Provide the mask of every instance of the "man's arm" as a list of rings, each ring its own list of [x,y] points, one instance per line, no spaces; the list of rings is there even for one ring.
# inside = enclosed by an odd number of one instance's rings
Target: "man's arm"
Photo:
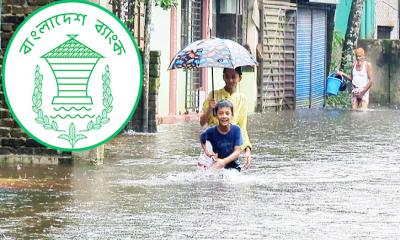
[[[200,125],[203,126],[207,124],[212,116],[212,111],[215,105],[215,100],[211,98],[213,97],[210,94],[204,102],[203,105],[202,113],[200,117]]]
[[[368,91],[372,85],[372,67],[370,63],[368,61],[367,64],[367,73],[368,81],[367,85],[364,89],[364,93]]]
[[[348,75],[341,71],[336,72],[337,74],[345,78],[350,81],[352,81],[353,77],[352,72],[352,70],[351,71],[350,75]],[[354,68],[355,63],[353,63],[352,66],[351,70],[352,69]]]
[[[209,121],[210,117],[212,113],[211,114],[211,109],[210,107],[204,108],[203,106],[203,112],[200,117],[200,125],[202,126],[206,125]],[[207,100],[206,100],[207,102],[209,101]]]
[[[243,139],[243,143],[241,146],[241,150],[246,151],[251,149],[251,144],[248,136],[247,129],[247,98],[246,100],[243,104],[243,106],[238,114],[239,115],[238,118],[237,124],[241,129],[241,134]]]
[[[251,163],[251,149],[252,147],[248,136],[247,129],[247,100],[245,103],[245,107],[243,107],[243,112],[240,112],[241,116],[238,121],[238,125],[240,126],[241,130],[241,134],[243,139],[243,143],[241,146],[241,150],[244,151],[243,159],[244,161],[243,165],[243,169],[245,170],[249,168]]]

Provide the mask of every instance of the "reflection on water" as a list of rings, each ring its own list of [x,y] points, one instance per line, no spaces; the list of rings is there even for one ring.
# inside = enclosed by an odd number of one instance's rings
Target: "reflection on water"
[[[39,166],[23,165],[19,164],[15,166],[2,163],[0,166],[0,231],[0,240],[7,237],[17,238],[28,237],[40,238],[53,227],[62,227],[64,223],[63,217],[54,215],[52,213],[63,209],[65,202],[70,199],[71,183],[71,169],[58,166]]]
[[[53,166],[22,166],[0,165],[0,237],[16,238],[81,239],[222,239],[400,239],[400,112],[395,110],[374,110],[366,112],[354,112],[334,110],[315,110],[250,115],[249,134],[253,143],[253,165],[249,171],[242,173],[234,171],[200,171],[193,166],[200,151],[198,140],[199,128],[197,123],[159,126],[159,134],[119,136],[106,146],[106,159],[104,165],[95,167],[77,164],[73,167]]]

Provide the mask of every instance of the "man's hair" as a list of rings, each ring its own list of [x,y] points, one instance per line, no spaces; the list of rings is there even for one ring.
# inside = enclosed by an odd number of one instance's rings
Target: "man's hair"
[[[216,105],[213,110],[213,115],[216,116],[218,111],[218,109],[225,107],[227,107],[231,109],[232,115],[233,117],[233,105],[229,100],[225,99],[221,100],[220,100]]]
[[[240,77],[242,74],[242,68],[241,67],[237,67],[234,69],[236,72],[236,74],[237,72]],[[230,68],[224,68],[223,71],[224,75],[228,69],[232,69]]]

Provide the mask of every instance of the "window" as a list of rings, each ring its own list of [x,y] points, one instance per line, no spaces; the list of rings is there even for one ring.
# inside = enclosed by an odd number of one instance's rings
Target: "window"
[[[247,3],[247,0],[213,0],[213,30],[212,35],[221,38],[230,39],[239,43],[242,44],[243,25],[243,16],[242,12],[244,1]]]
[[[202,11],[201,0],[186,0],[181,2],[181,49],[193,42],[201,39],[202,23],[201,19]],[[201,79],[200,72],[197,68],[192,70],[187,70],[185,74],[185,113],[188,113],[190,111],[198,111],[199,107],[198,94],[199,90],[198,90],[201,86]]]
[[[393,27],[387,26],[378,26],[377,29],[377,38],[380,39],[390,39],[391,33],[391,32],[393,29]]]
[[[228,0],[221,0],[220,3],[220,13],[223,14],[236,14],[236,1]]]

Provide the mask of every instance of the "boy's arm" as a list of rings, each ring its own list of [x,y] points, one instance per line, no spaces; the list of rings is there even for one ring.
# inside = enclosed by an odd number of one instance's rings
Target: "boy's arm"
[[[203,131],[200,135],[200,142],[202,147],[204,151],[205,153],[207,149],[206,146],[206,142],[208,138],[207,130]]]
[[[228,157],[221,159],[217,160],[219,164],[223,165],[222,167],[226,166],[226,165],[235,160],[239,157],[241,151],[240,146],[236,146],[235,145],[234,150]]]
[[[206,144],[201,142],[201,146],[204,152],[207,153],[207,149]],[[207,155],[207,154],[206,153],[206,155]]]
[[[200,138],[200,142],[204,152],[208,157],[217,157],[218,155],[212,151],[211,152],[209,151],[208,150],[206,143],[207,140],[209,140],[208,137],[208,129],[206,130],[205,131],[201,133]]]
[[[243,145],[243,142],[241,132],[239,127],[235,126],[234,125],[235,129],[231,131],[235,131],[234,134],[234,150],[228,157],[221,159],[217,159],[218,165],[220,165],[221,168],[225,166],[231,162],[234,161],[239,158],[241,150],[241,145]]]
[[[218,154],[213,152],[213,151],[210,152],[207,147],[205,143],[201,143],[201,145],[203,149],[204,152],[208,157],[213,158],[213,159],[218,157]]]

